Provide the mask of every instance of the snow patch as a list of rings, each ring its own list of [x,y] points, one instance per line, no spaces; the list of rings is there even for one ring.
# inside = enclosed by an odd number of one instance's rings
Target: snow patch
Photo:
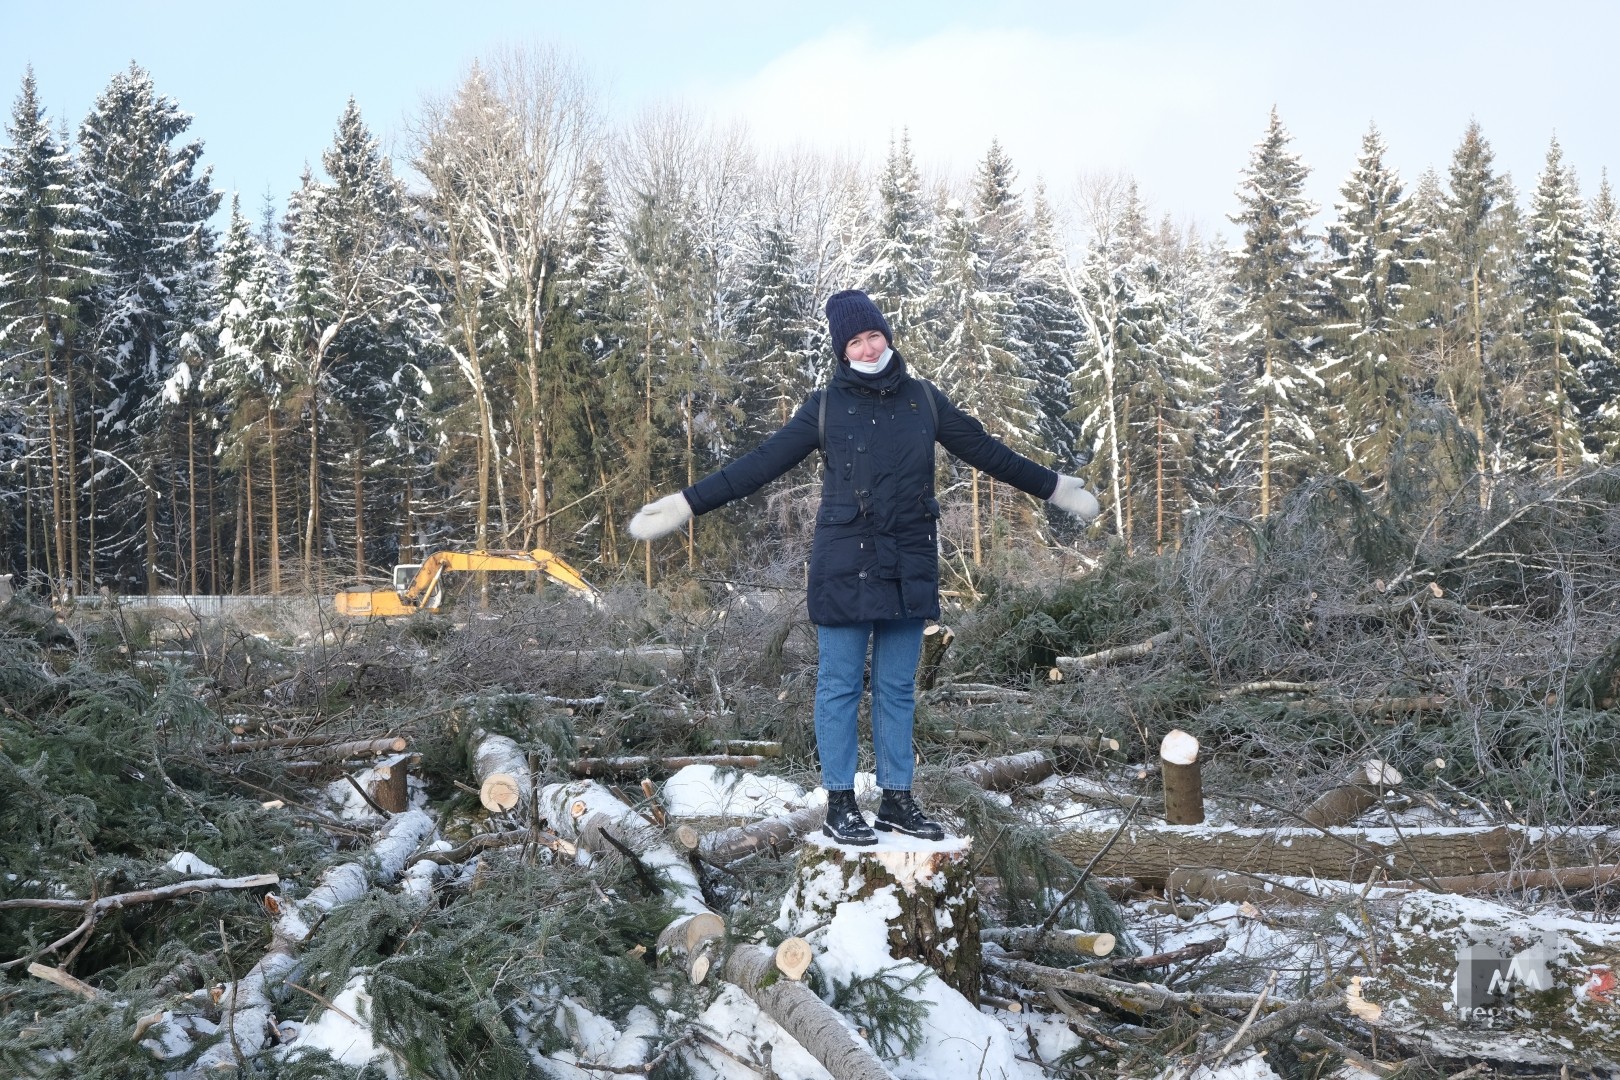
[[[178,873],[196,876],[221,876],[223,872],[189,851],[179,851],[165,864],[169,869]]]

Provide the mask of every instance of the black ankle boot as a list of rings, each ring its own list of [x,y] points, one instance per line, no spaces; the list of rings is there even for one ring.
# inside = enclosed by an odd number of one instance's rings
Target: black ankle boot
[[[878,842],[875,834],[859,810],[853,790],[836,790],[827,792],[827,808],[826,821],[822,830],[825,835],[840,843],[862,846],[872,845]]]
[[[918,838],[933,841],[943,840],[945,835],[943,827],[937,822],[929,818],[916,803],[910,791],[884,789],[875,824],[876,829],[883,831],[896,831]]]

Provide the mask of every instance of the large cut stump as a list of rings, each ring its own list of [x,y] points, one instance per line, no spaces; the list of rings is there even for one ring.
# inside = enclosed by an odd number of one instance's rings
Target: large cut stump
[[[806,836],[799,854],[796,879],[783,903],[783,926],[789,933],[808,933],[828,923],[843,904],[867,902],[887,889],[898,906],[898,914],[887,919],[890,953],[896,960],[914,959],[934,970],[942,980],[976,1005],[979,998],[981,958],[978,898],[971,870],[970,840],[952,837],[937,843],[880,832],[877,846],[864,848],[840,845],[819,833]]]

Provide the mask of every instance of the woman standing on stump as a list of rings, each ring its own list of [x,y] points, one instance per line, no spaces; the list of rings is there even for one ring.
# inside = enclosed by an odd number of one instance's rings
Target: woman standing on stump
[[[973,467],[1088,521],[1098,514],[1098,504],[1079,478],[1056,473],[1016,453],[986,432],[979,422],[956,408],[932,384],[911,376],[893,344],[889,322],[865,293],[852,289],[834,294],[825,305],[837,365],[828,386],[811,394],[789,422],[753,451],[682,491],[645,505],[628,525],[633,537],[648,541],[682,528],[692,517],[751,494],[819,449],[824,455],[824,474],[809,571],[808,610],[818,632],[819,658],[814,720],[823,784],[829,797],[825,833],[837,842],[870,846],[877,838],[856,805],[857,717],[869,652],[877,781],[883,792],[875,828],[930,840],[943,839],[943,827],[925,814],[912,797],[915,678],[925,621],[939,616],[937,524],[941,512],[934,496],[934,443],[938,443]]]

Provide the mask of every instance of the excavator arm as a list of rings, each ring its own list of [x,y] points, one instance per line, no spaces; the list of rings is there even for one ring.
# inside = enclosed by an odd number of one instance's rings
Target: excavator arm
[[[576,570],[559,557],[543,549],[528,551],[437,551],[424,560],[409,583],[397,589],[368,591],[358,590],[340,592],[334,597],[337,613],[356,617],[408,615],[420,611],[433,611],[438,609],[443,575],[447,572],[538,572],[582,594],[594,603],[597,592]]]

